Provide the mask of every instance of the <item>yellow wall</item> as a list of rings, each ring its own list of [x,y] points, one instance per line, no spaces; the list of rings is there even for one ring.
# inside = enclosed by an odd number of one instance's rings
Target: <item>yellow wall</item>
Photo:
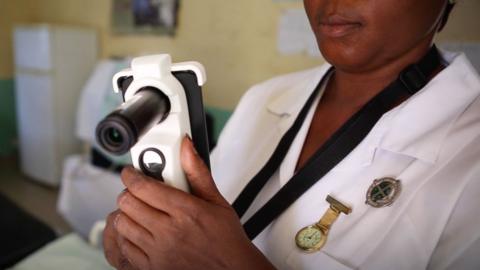
[[[11,0],[0,0],[0,79],[11,79],[13,74],[12,55],[12,34],[11,30],[13,25],[17,22],[26,21],[31,17],[29,10],[21,10],[21,4],[22,0],[17,1]]]
[[[101,57],[133,55],[164,52],[172,54],[174,61],[195,60],[202,62],[206,66],[209,77],[205,93],[205,100],[208,105],[232,109],[246,89],[253,84],[275,75],[305,68],[320,64],[321,60],[310,58],[304,55],[290,56],[282,56],[277,53],[276,40],[278,18],[284,8],[301,7],[301,1],[294,3],[287,1],[278,3],[271,0],[181,0],[179,27],[175,38],[148,36],[114,36],[110,30],[111,4],[109,0],[0,0],[0,58],[0,77],[12,77],[11,48],[11,22],[45,22],[94,27],[100,33]],[[440,36],[440,40],[480,41],[480,21],[477,14],[480,9],[480,0],[461,0],[447,29]]]
[[[457,5],[452,13],[450,20],[448,22],[447,26],[438,37],[438,40],[441,42],[459,41],[474,42],[480,42],[480,0],[457,0]]]

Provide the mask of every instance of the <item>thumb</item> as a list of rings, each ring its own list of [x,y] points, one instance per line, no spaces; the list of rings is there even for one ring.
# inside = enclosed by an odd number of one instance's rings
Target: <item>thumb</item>
[[[188,136],[185,136],[182,141],[180,157],[181,159],[181,164],[188,180],[193,194],[205,200],[221,205],[228,204],[218,190],[214,182],[209,170],[196,151],[192,141]]]

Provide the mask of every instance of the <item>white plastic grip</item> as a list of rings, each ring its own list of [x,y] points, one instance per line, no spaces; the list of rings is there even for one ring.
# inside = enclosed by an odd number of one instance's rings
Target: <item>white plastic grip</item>
[[[167,118],[146,132],[130,150],[134,167],[138,170],[142,171],[141,161],[142,153],[147,149],[155,149],[159,151],[163,154],[165,162],[162,173],[163,182],[180,189],[189,192],[189,186],[180,163],[180,149],[182,140],[185,135],[191,135],[188,107],[185,91],[179,81],[173,76],[172,72],[181,71],[189,71],[194,73],[200,86],[206,82],[206,75],[204,67],[199,62],[185,62],[172,64],[170,55],[166,54],[139,57],[132,60],[130,69],[123,70],[114,75],[113,80],[113,86],[116,93],[120,91],[118,81],[123,77],[128,77],[133,76],[133,80],[124,93],[125,102],[134,97],[139,90],[145,87],[153,87],[164,93],[169,99],[171,108]]]

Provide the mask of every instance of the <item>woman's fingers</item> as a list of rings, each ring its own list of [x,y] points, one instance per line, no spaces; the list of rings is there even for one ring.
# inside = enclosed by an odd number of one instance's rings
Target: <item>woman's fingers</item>
[[[178,209],[188,208],[197,203],[194,197],[183,191],[167,185],[159,181],[144,175],[138,172],[132,167],[127,167],[123,169],[121,177],[124,184],[130,193],[145,203],[156,209],[163,211],[170,215],[174,215]]]
[[[153,245],[153,237],[151,233],[144,228],[138,224],[125,214],[121,212],[116,215],[114,222],[114,226],[118,234],[125,238],[137,246],[147,248]],[[122,247],[119,242],[120,249]]]
[[[113,226],[113,222],[115,218],[118,213],[118,210],[108,215],[107,220],[107,224],[103,234],[103,243],[104,253],[107,260],[110,265],[114,267],[117,267],[120,260],[121,253],[119,249],[118,245],[116,241],[116,235],[115,230]]]
[[[169,222],[169,217],[166,213],[156,209],[145,203],[131,194],[129,191],[123,191],[119,196],[117,202],[119,209],[134,221],[141,226],[151,233],[152,233],[162,224]]]
[[[122,172],[122,181],[131,195],[152,208],[162,211],[171,216],[173,216],[185,209],[196,209],[196,205],[200,204],[203,200],[224,206],[230,206],[219,192],[214,182],[210,172],[196,151],[192,142],[187,136],[182,140],[181,151],[181,164],[192,189],[193,196],[181,190],[174,188],[154,179],[140,173],[132,167],[126,167]],[[129,212],[129,216],[147,228],[151,228],[152,224],[148,225],[146,224],[152,221],[145,220],[140,216],[136,215],[132,212]],[[136,203],[131,207],[139,207],[145,209],[141,204]],[[134,211],[134,209],[129,210]]]
[[[190,138],[186,136],[183,139],[181,147],[181,163],[187,178],[192,189],[192,193],[200,198],[213,203],[222,205],[224,204],[228,204],[218,190],[215,184],[208,168],[198,154]]]
[[[106,227],[103,234],[103,241],[104,253],[107,260],[110,265],[118,269],[128,270],[134,269],[130,264],[127,259],[123,256],[119,245],[117,240],[119,236],[114,226],[114,221],[116,217],[120,211],[116,211],[111,213],[107,218]]]
[[[150,268],[149,258],[144,251],[139,248],[125,237],[119,236],[117,239],[118,244],[119,244],[122,255],[126,258],[126,263],[129,265],[134,265],[136,269],[147,270]],[[125,268],[128,269],[130,268]]]

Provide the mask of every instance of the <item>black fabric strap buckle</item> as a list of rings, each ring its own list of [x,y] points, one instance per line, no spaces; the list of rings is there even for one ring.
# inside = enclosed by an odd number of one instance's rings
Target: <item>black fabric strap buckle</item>
[[[415,93],[426,85],[428,81],[426,77],[418,65],[414,64],[412,64],[402,71],[399,76],[399,80],[405,87],[409,94],[413,94]]]

